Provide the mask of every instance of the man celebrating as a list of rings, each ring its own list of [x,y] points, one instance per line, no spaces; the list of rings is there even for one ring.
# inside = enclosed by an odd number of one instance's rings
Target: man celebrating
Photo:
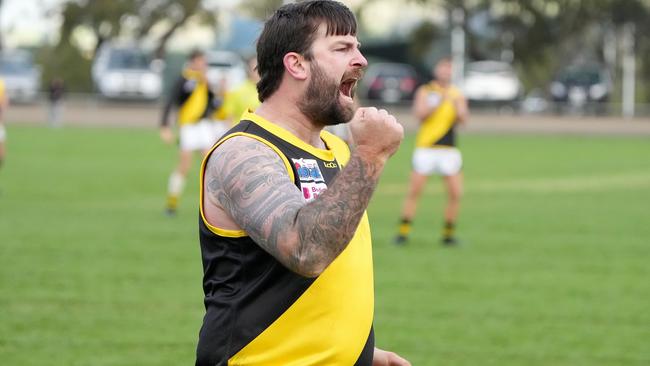
[[[261,104],[254,113],[245,113],[241,121],[220,139],[204,161],[201,172],[200,238],[204,272],[205,315],[197,349],[196,365],[410,365],[407,361],[393,353],[375,348],[373,327],[374,297],[370,229],[365,211],[386,161],[397,150],[403,136],[402,126],[387,111],[368,108],[354,109],[354,89],[367,62],[359,51],[354,16],[343,4],[329,0],[316,0],[284,5],[267,21],[257,43],[258,69],[261,79],[257,86]],[[352,154],[341,140],[322,130],[327,125],[348,122],[357,147]]]

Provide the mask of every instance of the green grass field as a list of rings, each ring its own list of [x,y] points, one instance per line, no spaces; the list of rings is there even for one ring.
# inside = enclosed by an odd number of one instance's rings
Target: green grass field
[[[423,198],[409,247],[398,248],[391,245],[410,166],[412,139],[408,139],[388,167],[369,210],[373,230],[376,286],[375,326],[378,346],[396,351],[418,365],[649,365],[650,357],[650,143],[647,138],[623,138],[496,135],[461,136],[467,185],[459,231],[464,246],[444,249],[438,243],[444,199],[439,180],[433,180]],[[161,144],[154,130],[64,128],[60,130],[12,125],[9,129],[8,161],[0,170],[0,365],[193,365],[195,344],[203,313],[200,256],[197,235],[197,179],[189,182],[179,216],[171,219],[162,215],[167,176],[174,162],[175,150]]]

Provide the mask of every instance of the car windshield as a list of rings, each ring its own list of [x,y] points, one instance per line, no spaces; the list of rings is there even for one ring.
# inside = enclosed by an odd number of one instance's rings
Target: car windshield
[[[6,54],[1,56],[0,57],[0,72],[4,74],[23,74],[28,73],[33,69],[31,58],[28,54]]]
[[[413,73],[410,68],[406,67],[398,66],[384,66],[379,69],[378,75],[382,77],[395,77],[400,78],[413,76]]]
[[[599,83],[601,78],[599,72],[595,70],[572,70],[564,73],[560,78],[561,81],[567,84],[580,85],[590,85]]]
[[[210,61],[209,64],[210,67],[227,68],[232,67],[233,65],[233,64],[227,61]]]
[[[137,50],[114,50],[110,53],[109,64],[109,68],[122,69],[148,69],[149,65],[148,59],[144,54]]]

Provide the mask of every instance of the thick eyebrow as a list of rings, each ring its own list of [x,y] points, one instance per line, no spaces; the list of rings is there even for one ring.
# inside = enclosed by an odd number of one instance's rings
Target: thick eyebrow
[[[337,47],[342,45],[348,47],[353,47],[355,46],[355,42],[342,40],[339,40],[334,43],[333,47]],[[357,41],[356,43],[356,47],[359,48],[361,47],[361,43]]]

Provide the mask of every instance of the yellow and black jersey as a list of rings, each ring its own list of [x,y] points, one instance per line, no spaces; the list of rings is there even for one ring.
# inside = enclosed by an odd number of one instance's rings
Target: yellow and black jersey
[[[260,104],[256,84],[247,78],[241,85],[225,94],[222,105],[215,113],[214,119],[223,120],[230,120],[233,126],[239,122],[239,120],[245,111],[249,110],[255,110]]]
[[[453,86],[445,88],[434,82],[422,86],[427,93],[427,102],[432,106],[437,106],[430,115],[425,118],[421,125],[416,138],[416,147],[452,146],[456,146],[455,131],[457,116],[456,108],[452,100],[459,98],[462,95],[459,89]]]
[[[197,349],[197,365],[371,365],[374,351],[373,317],[374,299],[371,241],[368,219],[365,213],[353,238],[345,250],[316,278],[305,278],[289,270],[255,243],[244,231],[225,230],[208,224],[203,214],[203,197],[201,197],[199,228],[204,275],[203,283],[206,311]],[[312,200],[325,190],[349,158],[349,151],[345,142],[324,130],[320,135],[328,149],[317,149],[299,139],[286,130],[250,112],[245,112],[242,120],[218,141],[213,150],[226,140],[236,136],[246,136],[257,140],[273,149],[284,162],[289,176],[306,201]],[[203,174],[209,153],[202,165],[201,180],[203,186]]]
[[[164,109],[162,118],[161,125],[165,126],[169,124],[169,116],[173,107],[177,107],[178,111],[177,120],[179,125],[192,124],[208,117],[220,106],[221,102],[212,92],[203,74],[190,69],[185,69],[180,77],[174,85]]]

